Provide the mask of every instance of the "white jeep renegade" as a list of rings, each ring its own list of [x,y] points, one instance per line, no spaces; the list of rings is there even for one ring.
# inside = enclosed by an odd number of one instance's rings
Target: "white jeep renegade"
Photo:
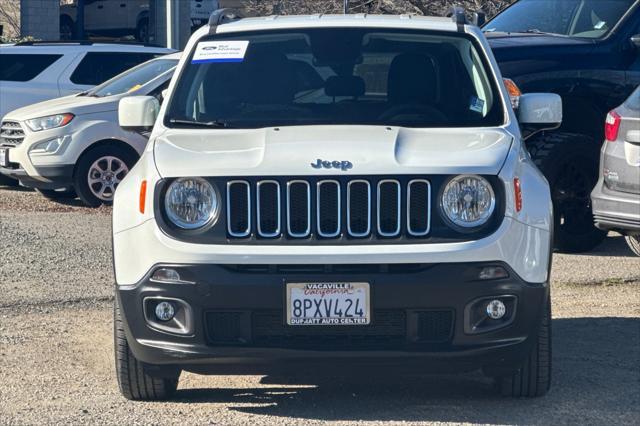
[[[207,374],[264,374],[311,371],[324,363],[335,373],[382,370],[405,372],[482,370],[496,380],[505,395],[540,396],[549,390],[551,365],[549,274],[551,262],[552,210],[548,185],[523,148],[523,132],[556,126],[561,120],[561,103],[557,95],[529,94],[519,98],[519,125],[498,67],[482,33],[457,12],[452,19],[408,16],[297,16],[238,19],[225,10],[213,14],[209,25],[194,33],[178,66],[161,109],[154,98],[131,97],[120,100],[120,124],[127,128],[154,128],[145,153],[114,194],[113,243],[116,278],[115,331],[117,373],[121,391],[128,399],[147,400],[167,398],[175,391],[181,370]]]

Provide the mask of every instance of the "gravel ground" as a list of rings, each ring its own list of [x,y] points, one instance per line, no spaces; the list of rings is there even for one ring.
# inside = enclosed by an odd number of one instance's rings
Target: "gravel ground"
[[[169,403],[131,403],[120,397],[114,376],[111,322],[112,272],[110,246],[110,208],[86,209],[72,202],[62,205],[47,201],[34,192],[0,189],[0,328],[0,424],[82,423],[119,424],[319,424],[391,423],[594,424],[637,424],[640,417],[640,259],[632,256],[621,237],[613,234],[599,248],[585,255],[555,255],[553,281],[554,385],[548,397],[532,400],[510,400],[494,396],[489,381],[478,374],[384,378],[313,377],[302,379],[248,376],[203,377],[184,373],[176,401]]]

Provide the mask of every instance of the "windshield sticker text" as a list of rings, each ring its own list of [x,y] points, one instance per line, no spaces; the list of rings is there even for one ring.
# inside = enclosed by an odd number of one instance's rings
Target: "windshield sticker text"
[[[193,57],[192,63],[196,64],[209,63],[234,63],[243,62],[250,41],[211,41],[209,42],[199,42]]]

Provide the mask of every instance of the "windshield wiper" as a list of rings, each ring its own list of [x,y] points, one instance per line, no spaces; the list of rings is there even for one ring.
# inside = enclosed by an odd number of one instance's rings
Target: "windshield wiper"
[[[83,92],[82,92],[77,95],[79,97],[100,97],[94,93],[90,90],[88,90]]]
[[[545,32],[535,28],[531,29],[528,29],[522,32],[524,33],[535,34],[546,35],[550,35],[557,36],[566,37],[566,35],[550,32]]]
[[[205,128],[233,128],[228,122],[221,120],[215,120],[207,122],[196,121],[194,120],[174,119],[170,119],[169,123],[178,125],[191,126]]]

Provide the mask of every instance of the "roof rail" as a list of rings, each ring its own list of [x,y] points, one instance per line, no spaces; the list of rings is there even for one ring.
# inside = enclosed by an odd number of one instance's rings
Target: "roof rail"
[[[466,12],[464,8],[457,6],[455,6],[450,9],[450,11],[446,16],[451,17],[452,21],[457,25],[459,33],[464,31],[464,25],[469,23],[466,16]]]
[[[209,34],[214,34],[216,31],[218,26],[226,23],[239,20],[245,17],[241,12],[236,9],[230,8],[222,8],[224,9],[219,9],[213,12],[210,17],[209,22],[210,29]]]
[[[38,41],[25,41],[14,44],[14,46],[27,46],[50,45],[73,45],[88,46],[98,44],[128,45],[150,47],[163,47],[156,45],[147,43],[132,41],[116,41],[108,40],[104,41],[80,40],[54,40],[52,41],[40,40]]]

